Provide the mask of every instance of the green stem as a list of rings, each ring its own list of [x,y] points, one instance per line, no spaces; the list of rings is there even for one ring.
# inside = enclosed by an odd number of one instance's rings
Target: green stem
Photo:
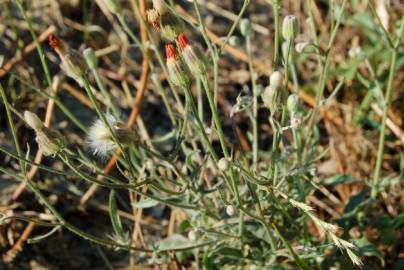
[[[391,102],[392,88],[393,80],[395,72],[396,65],[397,55],[398,54],[397,49],[392,49],[392,56],[387,86],[384,103],[382,120],[380,130],[380,134],[377,154],[377,158],[375,168],[372,186],[371,197],[375,198],[377,194],[378,186],[383,158],[386,127],[386,124],[389,107]]]

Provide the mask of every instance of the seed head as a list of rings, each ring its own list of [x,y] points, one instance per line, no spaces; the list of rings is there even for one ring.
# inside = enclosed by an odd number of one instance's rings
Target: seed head
[[[184,68],[183,63],[179,57],[176,50],[174,45],[172,44],[166,44],[165,48],[166,50],[166,60],[169,78],[172,83],[177,86],[186,87],[188,87],[190,82],[190,78],[187,72]]]
[[[297,35],[298,31],[298,26],[296,17],[293,15],[288,15],[284,18],[282,26],[282,34],[284,39],[288,41],[293,41]]]
[[[197,74],[202,75],[206,73],[206,64],[203,57],[202,53],[198,50],[198,48],[190,45],[184,33],[180,33],[177,39],[177,40],[181,50],[181,54],[190,71]]]
[[[88,135],[88,139],[89,145],[95,155],[98,155],[102,157],[106,157],[112,151],[117,148],[117,146],[108,126],[100,119],[97,119],[92,125],[89,130]],[[107,114],[106,117],[108,124],[112,129],[115,134],[117,140],[122,146],[126,146],[136,141],[136,135],[134,131],[128,128],[122,123],[117,120],[113,115]]]

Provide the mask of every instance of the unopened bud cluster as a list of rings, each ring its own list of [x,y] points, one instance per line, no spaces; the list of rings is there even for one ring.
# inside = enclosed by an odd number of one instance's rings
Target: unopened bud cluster
[[[29,111],[24,111],[24,118],[27,124],[35,131],[36,135],[36,141],[43,154],[47,156],[56,154],[61,151],[64,147],[64,139],[62,135],[56,130],[45,127],[42,121],[38,117],[37,115]]]

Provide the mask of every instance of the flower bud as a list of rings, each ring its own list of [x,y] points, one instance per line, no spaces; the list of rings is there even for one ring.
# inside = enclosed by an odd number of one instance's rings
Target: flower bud
[[[62,135],[58,131],[45,127],[43,123],[36,114],[29,111],[24,111],[24,118],[26,122],[31,128],[35,130],[36,135],[36,139],[38,146],[42,151],[44,155],[48,156],[49,155],[54,155],[64,148],[64,139]]]
[[[252,33],[252,28],[251,21],[248,19],[245,18],[240,21],[240,31],[243,36],[250,36]]]
[[[29,111],[25,111],[24,114],[24,118],[26,122],[30,127],[36,131],[37,131],[41,130],[44,126],[42,122],[38,117],[37,115]]]
[[[166,56],[167,60],[166,60],[168,72],[168,75],[170,80],[174,85],[184,87],[188,87],[190,83],[191,80],[187,72],[184,68],[183,66],[183,62],[181,60],[178,56],[177,52],[174,45],[172,44],[166,44],[165,48],[166,50]]]
[[[50,45],[58,54],[61,60],[61,69],[70,77],[77,81],[81,86],[81,77],[86,73],[87,69],[87,65],[83,55],[79,52],[70,48],[64,44],[62,40],[58,39],[55,35],[51,34],[48,39]]]
[[[121,13],[122,9],[121,5],[119,4],[118,0],[104,0],[104,2],[111,13],[116,14],[116,15]]]
[[[36,132],[36,140],[38,144],[39,147],[42,151],[45,156],[54,155],[61,151],[64,148],[65,144],[64,137],[57,131],[49,128],[43,127],[42,129]]]
[[[300,112],[301,108],[300,100],[299,96],[295,94],[290,94],[287,100],[287,107],[289,112],[292,116],[299,112]]]
[[[283,81],[283,77],[281,72],[279,71],[275,71],[271,74],[270,79],[270,86],[275,87],[273,88],[277,89],[282,86]]]
[[[98,65],[98,59],[96,55],[95,54],[94,50],[91,48],[86,48],[83,53],[85,59],[87,64],[90,68],[91,69],[96,69]]]
[[[217,165],[219,170],[223,172],[227,171],[229,167],[230,164],[227,158],[221,158],[218,162],[218,164]]]
[[[274,85],[270,85],[268,86],[267,86],[261,96],[262,99],[265,106],[270,110],[272,114],[276,111],[279,103],[279,99],[278,88],[273,86]]]
[[[202,75],[206,74],[206,66],[202,53],[195,47],[190,45],[184,33],[180,33],[177,39],[177,40],[181,50],[181,54],[190,71],[197,74]]]
[[[239,46],[240,44],[240,38],[236,36],[231,36],[228,41],[228,43],[232,46]]]
[[[167,5],[164,0],[152,0],[153,6],[154,9],[161,15],[162,15],[166,14],[168,9]]]
[[[231,217],[232,215],[233,217],[236,211],[233,205],[227,205],[226,210],[227,215]]]
[[[283,21],[282,28],[282,35],[285,40],[292,41],[297,35],[298,29],[297,20],[295,16],[291,15],[287,15],[284,19]]]

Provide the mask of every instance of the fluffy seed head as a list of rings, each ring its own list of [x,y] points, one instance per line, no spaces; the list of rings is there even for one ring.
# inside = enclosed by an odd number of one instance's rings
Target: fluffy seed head
[[[36,114],[33,113],[29,111],[25,111],[24,114],[24,118],[26,122],[30,127],[36,131],[38,131],[42,129],[44,125],[43,124],[43,123]]]
[[[97,119],[92,125],[89,130],[88,135],[88,139],[89,145],[95,155],[100,155],[98,156],[104,157],[108,156],[117,146],[111,133],[109,128],[101,119]],[[128,128],[122,123],[117,120],[113,115],[107,114],[106,117],[108,124],[112,129],[115,134],[117,140],[122,146],[126,146],[136,141],[136,136],[135,132]]]

